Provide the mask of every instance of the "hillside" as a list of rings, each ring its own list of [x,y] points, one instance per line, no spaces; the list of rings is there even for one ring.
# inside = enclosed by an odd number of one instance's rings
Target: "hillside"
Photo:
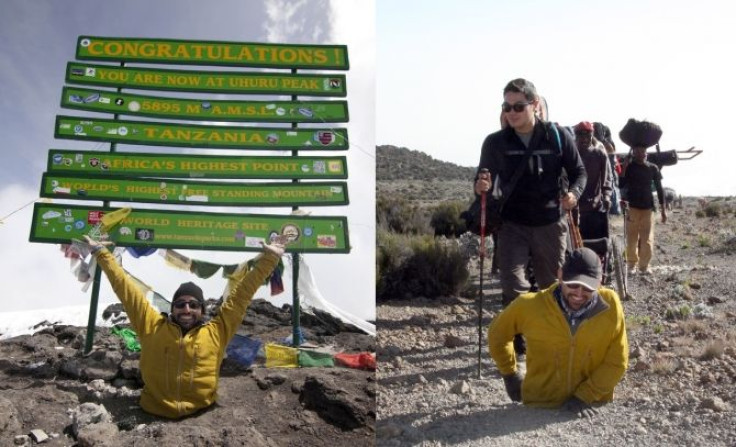
[[[376,181],[415,180],[456,180],[468,182],[475,176],[475,167],[464,167],[448,162],[438,160],[420,151],[388,145],[377,146]]]
[[[436,206],[438,202],[452,200],[465,200],[470,201],[472,197],[472,180],[475,174],[475,167],[464,167],[448,162],[438,160],[420,151],[388,145],[377,146],[376,178],[377,198],[395,196],[399,196],[422,207]]]

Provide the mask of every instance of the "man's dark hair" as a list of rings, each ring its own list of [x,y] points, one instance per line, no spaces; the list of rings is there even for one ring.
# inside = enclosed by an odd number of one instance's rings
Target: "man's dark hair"
[[[527,100],[530,101],[536,100],[538,96],[536,89],[534,85],[531,81],[526,80],[522,78],[518,78],[511,81],[505,86],[503,93],[504,94],[511,92],[520,93],[524,94]]]

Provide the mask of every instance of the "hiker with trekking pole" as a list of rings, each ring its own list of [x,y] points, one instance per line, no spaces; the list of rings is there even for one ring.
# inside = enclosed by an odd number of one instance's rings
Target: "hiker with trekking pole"
[[[541,290],[556,282],[558,268],[562,265],[567,235],[567,227],[562,211],[574,208],[586,184],[586,173],[571,134],[554,124],[544,121],[537,116],[540,100],[534,85],[526,79],[514,79],[506,85],[503,92],[502,114],[508,126],[488,136],[483,143],[474,189],[477,199],[485,192],[489,194],[486,231],[497,233],[497,244],[494,248],[498,263],[503,305],[507,306],[520,294],[528,292],[531,287],[524,271],[530,256],[535,276]],[[515,352],[521,356],[525,353],[524,339],[519,336],[514,339]],[[561,199],[559,194],[564,168],[569,186]]]

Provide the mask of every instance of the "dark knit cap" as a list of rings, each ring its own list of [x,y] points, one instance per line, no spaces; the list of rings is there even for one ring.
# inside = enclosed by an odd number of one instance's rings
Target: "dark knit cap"
[[[573,251],[562,267],[562,281],[568,284],[580,284],[590,290],[596,290],[600,283],[602,275],[600,259],[594,251],[586,247],[582,247]]]
[[[178,297],[183,296],[191,296],[201,303],[204,308],[204,301],[202,289],[198,286],[192,282],[187,282],[180,285],[180,287],[176,291],[173,297],[172,302],[176,301]]]

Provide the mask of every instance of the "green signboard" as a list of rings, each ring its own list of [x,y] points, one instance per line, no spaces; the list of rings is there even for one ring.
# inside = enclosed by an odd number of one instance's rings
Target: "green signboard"
[[[287,246],[288,252],[321,253],[348,253],[350,249],[346,218],[342,216],[318,217],[308,216],[204,213],[184,211],[135,209],[118,225],[111,232],[110,237],[119,246],[157,247],[233,251],[262,251],[261,243],[278,234],[288,235],[291,241]],[[72,238],[81,239],[98,225],[104,213],[115,210],[111,208],[42,203],[35,203],[30,238],[31,242],[68,243]]]
[[[98,112],[118,114],[147,116],[163,118],[227,121],[295,122],[348,122],[347,101],[248,101],[196,99],[158,97],[70,87],[64,87],[62,92],[61,107]]]
[[[324,69],[334,69],[347,70],[349,66],[347,47],[343,45],[314,45],[205,41],[79,36],[77,44],[76,58],[82,60],[95,60],[198,65],[216,65],[253,67]]]
[[[88,176],[84,175],[66,176],[45,173],[42,178],[40,196],[45,197],[90,200],[181,204],[224,206],[328,206],[348,204],[347,184],[343,182],[299,183],[286,182],[278,183],[237,183],[113,177]]]
[[[301,129],[214,126],[188,125],[169,123],[100,119],[80,117],[57,116],[55,126],[55,138],[114,142],[129,144],[223,148],[233,149],[302,150],[343,150],[348,148],[347,129]]]
[[[346,158],[341,156],[327,157],[255,156],[251,157],[235,156],[188,155],[178,154],[174,155],[151,153],[113,153],[93,151],[65,150],[51,149],[48,155],[47,172],[59,174],[82,174],[100,176],[136,176],[186,178],[268,179],[347,179]]]
[[[127,68],[69,62],[67,66],[66,79],[68,83],[125,88],[164,90],[188,92],[200,92],[244,94],[296,95],[342,97],[347,95],[345,75],[263,73],[259,72],[224,72],[190,71],[144,68]]]

